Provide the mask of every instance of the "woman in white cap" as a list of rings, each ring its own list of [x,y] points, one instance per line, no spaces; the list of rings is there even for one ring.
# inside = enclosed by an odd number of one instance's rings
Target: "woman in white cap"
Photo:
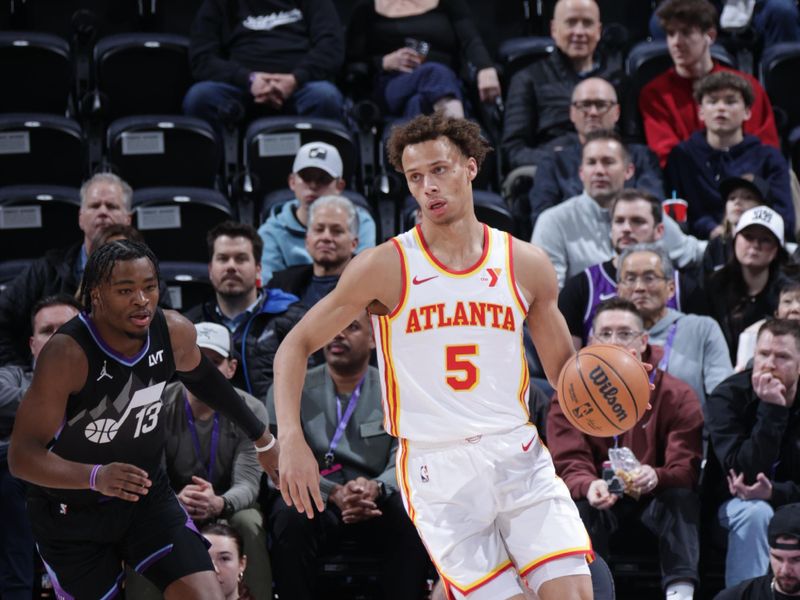
[[[784,225],[782,217],[768,206],[757,206],[746,211],[742,214],[733,232],[733,254],[725,266],[712,274],[706,284],[710,314],[718,321],[727,341],[732,361],[736,358],[739,335],[750,325],[763,318],[773,315],[777,307],[777,281],[781,266],[788,262],[788,255],[784,247]]]

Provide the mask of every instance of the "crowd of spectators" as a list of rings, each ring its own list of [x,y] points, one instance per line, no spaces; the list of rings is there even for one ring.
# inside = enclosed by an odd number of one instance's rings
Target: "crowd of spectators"
[[[502,111],[501,132],[494,141],[504,176],[523,172],[533,180],[525,195],[532,241],[548,254],[558,277],[560,305],[577,348],[598,343],[617,343],[653,365],[651,409],[641,424],[618,438],[589,437],[570,426],[555,397],[535,418],[599,554],[613,566],[614,553],[631,540],[618,534],[635,523],[657,539],[663,593],[673,600],[709,595],[698,565],[706,537],[728,539],[710,550],[725,558],[725,598],[754,597],[770,567],[781,594],[792,595],[786,555],[800,550],[800,457],[798,447],[800,356],[800,271],[795,262],[797,180],[782,150],[770,99],[756,78],[713,59],[712,46],[731,24],[751,23],[766,44],[800,40],[800,16],[795,2],[663,0],[653,13],[652,30],[665,38],[672,65],[645,85],[631,106],[621,57],[604,45],[602,16],[596,0],[557,0],[552,8],[552,51],[506,79],[482,40],[467,0],[358,0],[347,25],[340,28],[333,0],[203,0],[191,32],[190,64],[195,81],[183,101],[184,113],[204,119],[218,130],[265,115],[294,114],[348,121],[349,98],[337,85],[344,66],[364,64],[369,92],[388,122],[430,112],[479,119],[481,104]],[[244,434],[176,382],[165,389],[163,413],[170,431],[164,459],[175,494],[212,541],[211,551],[236,555],[235,565],[219,569],[232,598],[305,598],[319,597],[314,574],[319,557],[345,542],[383,559],[380,581],[385,598],[423,599],[433,568],[402,505],[393,466],[398,444],[383,431],[378,374],[369,361],[374,348],[366,312],[310,359],[302,403],[304,431],[320,465],[326,509],[313,524],[287,506],[261,473]],[[341,152],[328,142],[314,141],[297,148],[284,200],[270,205],[259,222],[222,221],[207,232],[209,293],[207,301],[182,310],[197,327],[199,345],[264,421],[275,423],[271,392],[274,353],[289,330],[330,290],[355,254],[380,242],[377,210],[350,199]],[[15,413],[40,348],[59,326],[77,313],[81,276],[89,254],[105,242],[142,235],[131,226],[133,189],[112,173],[99,173],[84,182],[74,246],[47,249],[0,292],[0,598],[30,598],[33,587],[33,546],[24,511],[24,486],[9,475],[5,455]],[[644,136],[625,140],[616,129],[625,111],[639,115]],[[636,462],[628,471],[607,466],[617,451],[627,451]],[[144,599],[155,593],[131,575],[131,589]],[[170,296],[162,285],[161,306],[170,308]],[[716,518],[701,523],[707,504]]]

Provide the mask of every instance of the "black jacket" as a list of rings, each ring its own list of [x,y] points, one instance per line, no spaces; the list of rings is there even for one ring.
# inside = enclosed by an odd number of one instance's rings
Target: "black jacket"
[[[749,485],[754,483],[759,472],[764,473],[773,483],[773,493],[770,502],[774,508],[800,500],[800,394],[796,395],[793,406],[788,408],[763,402],[756,396],[751,384],[752,368],[727,378],[707,397],[705,409],[705,421],[712,447],[725,475],[731,469],[744,475],[745,482]]]
[[[278,289],[283,290],[302,299],[312,280],[313,274],[313,264],[304,264],[290,267],[274,272],[272,277],[265,287],[271,289]]]
[[[262,401],[266,402],[266,394],[273,380],[273,363],[278,347],[290,330],[305,314],[305,308],[297,302],[297,297],[277,289],[264,290],[261,299],[255,307],[250,317],[241,323],[233,335],[235,357],[238,361],[237,369],[231,382],[235,387],[245,390]],[[205,322],[223,323],[215,301],[210,301],[191,309],[184,315],[194,323]]]
[[[608,63],[596,52],[597,68],[582,74],[576,73],[569,59],[557,48],[552,54],[519,71],[512,77],[507,96],[503,129],[502,149],[511,169],[524,165],[538,164],[548,151],[541,147],[562,135],[575,131],[569,116],[571,96],[575,86],[587,77],[600,77],[609,81],[617,90],[618,97],[622,97],[622,73],[618,65]]]
[[[344,60],[344,36],[337,12],[331,0],[206,0],[199,9],[192,26],[189,56],[193,76],[197,80],[210,80],[229,83],[249,90],[249,74],[254,71],[273,73],[293,73],[300,88],[307,81],[334,80]]]

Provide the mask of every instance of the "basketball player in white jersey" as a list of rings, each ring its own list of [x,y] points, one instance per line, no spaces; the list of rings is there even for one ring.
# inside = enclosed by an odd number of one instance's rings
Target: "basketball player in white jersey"
[[[489,148],[473,122],[436,116],[420,116],[394,130],[389,141],[389,160],[403,173],[423,215],[420,226],[356,257],[344,272],[335,290],[314,306],[285,339],[275,360],[275,393],[279,438],[282,448],[279,467],[283,499],[310,518],[323,509],[319,486],[319,465],[302,437],[299,404],[307,357],[330,340],[367,306],[372,314],[384,391],[384,428],[400,439],[397,461],[397,476],[405,504],[443,580],[448,597],[474,600],[523,599],[530,588],[544,600],[587,600],[593,596],[587,563],[592,554],[590,542],[565,485],[556,477],[551,458],[527,417],[528,373],[522,345],[522,326],[526,319],[549,380],[554,383],[573,350],[567,326],[557,307],[558,288],[554,269],[542,250],[478,223],[473,210],[472,183]]]

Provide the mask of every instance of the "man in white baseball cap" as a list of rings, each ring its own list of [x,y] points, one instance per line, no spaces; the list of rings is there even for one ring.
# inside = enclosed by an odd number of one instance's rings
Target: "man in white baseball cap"
[[[264,242],[264,250],[262,256],[262,281],[269,282],[273,272],[295,265],[311,264],[312,260],[305,247],[305,236],[308,223],[309,207],[319,196],[338,195],[344,190],[346,183],[343,177],[343,161],[335,146],[322,142],[311,142],[300,147],[293,162],[293,172],[288,175],[288,185],[296,198],[284,203],[276,205],[258,231]],[[356,252],[375,245],[376,237],[375,222],[368,210],[357,206],[359,220],[358,245]]]

